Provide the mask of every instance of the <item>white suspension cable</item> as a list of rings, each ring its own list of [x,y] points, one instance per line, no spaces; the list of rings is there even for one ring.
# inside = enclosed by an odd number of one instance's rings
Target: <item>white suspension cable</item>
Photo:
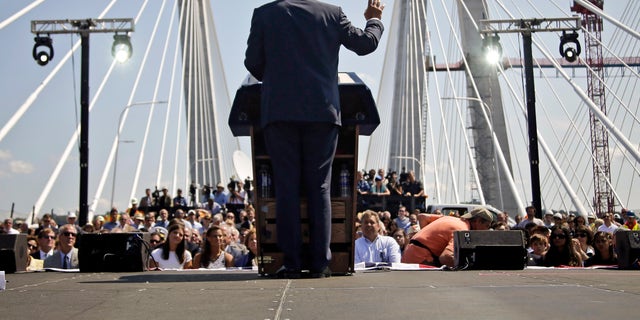
[[[181,46],[180,34],[180,30],[183,20],[186,1],[183,1],[181,5],[179,18],[178,29],[174,46],[175,47],[172,68],[172,73],[170,77],[171,81],[168,99],[169,101],[173,101],[173,93],[176,80],[176,76],[180,76],[179,87],[180,97],[176,108],[176,112],[178,117],[177,122],[176,137],[176,141],[174,153],[174,163],[172,179],[172,190],[176,190],[178,184],[177,180],[181,142],[182,117],[184,112],[184,92],[183,88],[184,82],[184,78],[176,72],[178,63],[178,59],[180,50],[177,49]],[[185,161],[186,165],[186,169],[184,173],[185,180],[182,185],[185,191],[189,184],[188,179],[190,174],[189,169],[189,161]]]
[[[589,2],[582,0],[574,0],[576,3],[581,5],[586,8],[592,12],[614,24],[634,37],[640,40],[640,33],[627,26],[619,21],[613,17],[607,14],[603,11]]]
[[[46,0],[36,0],[26,6],[22,9],[0,23],[0,30],[1,30],[5,27],[21,17],[25,14],[32,10],[34,8],[43,3]]]
[[[156,84],[153,95],[153,100],[157,100],[158,93],[164,68],[166,58],[173,28],[174,19],[177,8],[177,1],[173,1],[173,4],[170,16],[170,20],[164,44],[160,65],[158,69]],[[156,185],[160,185],[162,180],[163,165],[165,148],[170,115],[171,106],[172,104],[169,99],[165,111],[165,119],[162,133],[161,148],[159,156],[158,167],[156,177]],[[175,52],[179,51],[176,45]],[[176,191],[172,187],[171,192]],[[164,8],[164,1],[163,6]]]
[[[444,130],[444,138],[448,157],[449,171],[452,180],[454,195],[455,202],[459,204],[460,200],[458,191],[457,180],[454,167],[452,160],[451,150],[449,140],[448,134]],[[434,20],[439,41],[442,51],[446,52],[444,49],[442,37],[439,26],[437,17],[434,14]],[[445,54],[445,62],[447,70],[447,78],[449,79],[450,85],[454,86],[451,77],[451,72],[449,68],[449,62],[447,57]],[[439,104],[440,107],[441,125],[444,125],[446,122],[444,116],[444,111],[440,102]],[[433,12],[435,12],[432,1],[430,1],[430,6]],[[439,87],[436,92],[440,92]]]
[[[156,38],[156,34],[161,21],[162,14],[164,11],[166,0],[163,0],[153,28],[147,44],[135,83],[129,99],[130,104],[134,96],[137,91],[137,87],[151,51],[152,46]],[[141,147],[139,153],[137,167],[135,172],[129,199],[135,198],[135,193],[137,189],[139,181],[147,143],[154,109],[155,109],[155,104],[151,104]]]

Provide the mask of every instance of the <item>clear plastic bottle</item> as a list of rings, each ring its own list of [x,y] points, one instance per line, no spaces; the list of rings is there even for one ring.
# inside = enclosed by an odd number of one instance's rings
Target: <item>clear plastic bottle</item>
[[[348,169],[346,164],[342,164],[342,166],[340,172],[339,180],[340,188],[340,197],[350,197],[351,195],[351,189],[349,181],[350,181],[350,173]]]
[[[272,184],[271,177],[269,170],[269,166],[264,164],[260,166],[259,175],[260,179],[259,183],[260,189],[260,195],[262,198],[266,198],[271,197],[271,188]]]

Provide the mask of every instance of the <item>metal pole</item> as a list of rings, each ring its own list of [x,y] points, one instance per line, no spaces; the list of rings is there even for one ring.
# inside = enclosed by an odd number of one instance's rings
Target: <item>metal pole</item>
[[[533,65],[532,48],[532,36],[530,31],[522,32],[524,57],[526,98],[528,129],[529,145],[529,153],[531,177],[532,199],[532,204],[536,210],[535,217],[542,218],[540,186],[539,158],[537,132],[537,127],[535,101],[535,91]]]
[[[80,181],[79,204],[79,225],[83,226],[87,223],[88,215],[88,204],[89,152],[88,144],[89,136],[89,47],[89,22],[82,22],[79,26],[81,38],[81,99],[80,156]]]

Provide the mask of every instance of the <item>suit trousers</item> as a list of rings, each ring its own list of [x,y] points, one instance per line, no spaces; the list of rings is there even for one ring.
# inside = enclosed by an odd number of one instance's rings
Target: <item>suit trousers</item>
[[[265,144],[272,163],[276,202],[277,236],[278,245],[284,256],[284,266],[299,271],[302,267],[301,202],[301,190],[305,190],[308,210],[310,243],[310,271],[319,272],[328,266],[331,256],[330,246],[331,234],[331,170],[338,139],[339,127],[331,123],[303,122],[274,122],[264,128]]]

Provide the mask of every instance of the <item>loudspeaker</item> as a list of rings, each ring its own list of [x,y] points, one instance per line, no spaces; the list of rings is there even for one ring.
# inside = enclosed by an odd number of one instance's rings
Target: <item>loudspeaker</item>
[[[636,269],[640,268],[639,260],[640,258],[640,231],[631,231],[618,228],[615,234],[615,249],[617,253],[618,265],[620,269]]]
[[[138,272],[147,270],[150,251],[149,243],[150,237],[150,233],[108,233],[102,234],[90,233],[86,233],[81,235],[82,241],[79,250],[79,267],[81,272]]]
[[[26,271],[28,261],[27,234],[15,234],[11,235],[7,234],[0,234],[0,269],[6,272],[4,273],[13,273],[19,271]]]
[[[527,252],[525,248],[525,243],[524,234],[521,230],[505,231],[481,231],[454,231],[454,255],[456,268],[461,269],[490,270],[519,270],[524,269],[527,263]]]

